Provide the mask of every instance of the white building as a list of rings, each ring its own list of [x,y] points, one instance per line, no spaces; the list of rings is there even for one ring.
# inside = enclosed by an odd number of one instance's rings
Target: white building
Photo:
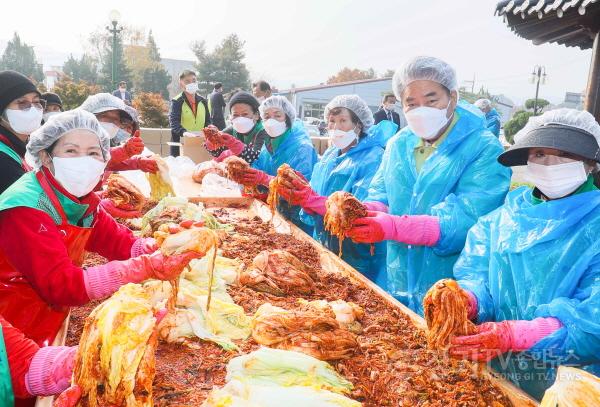
[[[579,110],[583,110],[583,105],[584,97],[583,93],[571,92],[566,92],[564,101],[555,107],[562,108],[570,108]]]
[[[500,94],[501,95],[495,95],[491,98],[495,108],[498,112],[500,116],[500,120],[502,125],[506,122],[511,119],[515,111],[515,105],[513,101],[504,95]]]
[[[181,92],[179,85],[179,76],[182,71],[187,69],[190,70],[195,71],[194,61],[182,60],[165,58],[161,58],[161,62],[170,75],[171,77],[171,83],[168,85],[169,97],[172,98]]]
[[[277,94],[287,97],[297,109],[298,117],[303,119],[307,117],[323,118],[324,110],[327,103],[336,96],[346,94],[356,94],[366,101],[373,112],[376,112],[380,107],[382,99],[385,94],[392,93],[392,82],[391,78],[384,78],[382,79],[371,79],[331,84],[323,84],[315,86],[298,88],[293,88],[281,91]],[[396,110],[402,115],[400,107]]]

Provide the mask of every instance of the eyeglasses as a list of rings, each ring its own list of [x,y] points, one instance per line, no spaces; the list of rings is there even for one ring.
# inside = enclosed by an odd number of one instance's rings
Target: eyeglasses
[[[31,108],[33,106],[38,109],[43,110],[44,106],[45,106],[41,101],[37,102],[32,102],[24,100],[16,102],[17,108],[19,110],[27,110]]]

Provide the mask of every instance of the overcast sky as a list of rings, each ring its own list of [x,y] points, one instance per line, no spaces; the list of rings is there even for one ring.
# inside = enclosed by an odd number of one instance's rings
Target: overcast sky
[[[548,83],[540,88],[540,95],[554,103],[562,102],[566,91],[582,92],[586,86],[591,51],[555,45],[536,46],[512,33],[494,12],[496,0],[392,0],[384,1],[362,0],[177,0],[107,0],[97,1],[65,0],[37,1],[3,1],[0,39],[4,44],[16,30],[28,44],[33,45],[45,64],[55,63],[71,52],[77,55],[83,52],[87,36],[92,30],[106,25],[109,11],[114,8],[120,11],[124,23],[142,28],[152,29],[163,58],[194,59],[189,47],[192,40],[205,40],[210,49],[228,34],[235,32],[245,41],[246,62],[253,79],[265,79],[281,89],[296,86],[308,86],[321,83],[344,66],[363,69],[371,67],[380,73],[389,68],[396,68],[415,55],[432,55],[444,59],[456,68],[460,81],[475,79],[475,89],[483,85],[495,94],[503,93],[517,102],[534,96],[535,86],[529,83],[530,72],[536,64],[545,65],[548,75]]]

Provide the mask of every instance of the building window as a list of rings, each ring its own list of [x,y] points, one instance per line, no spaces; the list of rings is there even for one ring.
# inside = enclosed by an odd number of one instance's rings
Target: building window
[[[309,117],[320,118],[318,119],[323,118],[324,112],[324,111],[326,104],[316,103],[303,103],[303,107],[302,110],[303,114],[303,118]]]

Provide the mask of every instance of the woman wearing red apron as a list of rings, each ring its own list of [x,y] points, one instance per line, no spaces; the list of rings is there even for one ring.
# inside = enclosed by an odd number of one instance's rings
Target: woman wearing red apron
[[[27,149],[34,163],[35,170],[27,173],[0,195],[0,315],[40,347],[49,349],[68,313],[69,307],[82,305],[91,300],[105,298],[127,282],[140,282],[150,278],[169,280],[177,276],[196,254],[188,253],[179,256],[163,257],[152,239],[138,239],[126,228],[116,223],[112,217],[98,207],[99,200],[93,190],[100,180],[109,157],[109,137],[92,114],[81,109],[58,114],[31,135]],[[13,389],[25,389],[25,393],[15,393],[16,399],[60,392],[68,382],[59,378],[48,379],[48,372],[52,370],[53,358],[43,354],[38,362],[35,355],[25,376],[17,379],[25,381],[25,386],[13,383]],[[81,269],[84,251],[96,252],[109,260],[108,264]],[[63,370],[70,375],[70,369]]]
[[[40,94],[33,83],[26,76],[14,71],[6,70],[0,72],[0,194],[30,169],[24,159],[27,139],[32,132],[40,127],[42,119],[43,107],[40,98]]]

